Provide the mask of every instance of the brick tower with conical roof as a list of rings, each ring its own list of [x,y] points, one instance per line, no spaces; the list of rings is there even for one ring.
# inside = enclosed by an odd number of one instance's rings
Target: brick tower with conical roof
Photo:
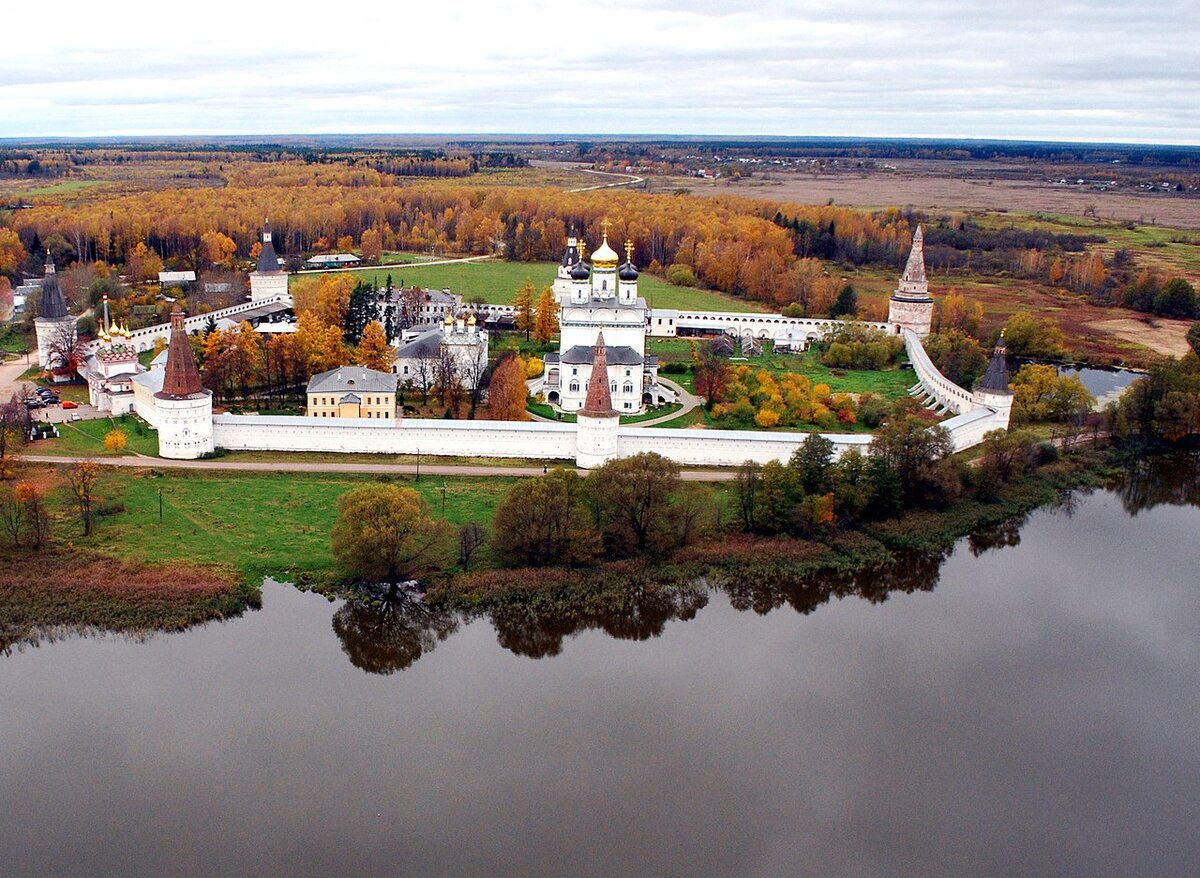
[[[153,395],[157,414],[160,456],[173,459],[194,459],[214,450],[212,407],[212,393],[202,386],[190,340],[186,332],[183,313],[177,304],[171,315],[171,331],[162,389]]]
[[[576,462],[579,467],[590,470],[618,456],[618,442],[619,414],[613,409],[606,348],[602,331],[597,336],[585,402],[577,417],[577,445]]]

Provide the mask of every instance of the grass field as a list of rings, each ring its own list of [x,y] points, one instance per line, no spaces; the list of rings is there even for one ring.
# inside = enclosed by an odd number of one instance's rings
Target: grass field
[[[548,262],[527,263],[489,260],[480,262],[422,266],[418,264],[393,265],[351,274],[357,280],[368,280],[382,286],[390,274],[395,285],[418,286],[437,289],[448,288],[468,301],[478,298],[489,304],[512,304],[518,290],[528,278],[538,290],[554,281],[557,264]],[[654,276],[643,274],[639,281],[639,291],[651,307],[680,309],[687,308],[746,312],[765,310],[761,306],[715,292],[671,285]],[[320,274],[316,273],[291,278],[292,290],[319,283]]]
[[[906,390],[916,382],[915,374],[907,367],[884,371],[864,370],[832,370],[820,363],[818,350],[813,349],[801,354],[785,354],[765,353],[759,357],[746,359],[735,357],[729,360],[731,366],[749,365],[753,369],[765,369],[773,373],[796,372],[808,376],[813,383],[827,383],[833,392],[859,393],[872,393],[891,399],[898,399],[908,394]],[[661,363],[676,362],[691,362],[691,341],[687,339],[649,339],[646,351],[659,355]],[[663,372],[664,376],[681,384],[695,392],[691,374],[671,374]]]
[[[32,333],[25,331],[23,323],[8,323],[0,327],[0,351],[8,353],[19,354],[31,350],[35,343]]]
[[[122,416],[115,419],[105,418],[58,424],[60,439],[40,440],[29,447],[29,452],[41,455],[84,456],[91,455],[99,457],[124,456],[139,454],[158,457],[158,434],[130,416]],[[104,438],[114,427],[123,430],[127,436],[127,444],[124,455],[116,455],[104,446]]]
[[[391,477],[343,474],[298,474],[159,471],[105,471],[97,494],[105,506],[125,510],[97,517],[93,536],[83,538],[71,516],[64,489],[54,494],[60,539],[71,529],[73,545],[142,561],[212,561],[234,565],[253,583],[268,575],[287,580],[302,574],[319,575],[331,569],[329,549],[338,496],[361,484]],[[442,513],[442,488],[445,484],[445,518],[454,525],[475,519],[489,529],[493,510],[515,480],[501,477],[473,478],[423,478],[419,483],[406,476],[395,480],[420,491],[437,517]],[[487,564],[493,562],[486,546],[474,563]],[[162,490],[163,520],[159,522],[159,494]]]

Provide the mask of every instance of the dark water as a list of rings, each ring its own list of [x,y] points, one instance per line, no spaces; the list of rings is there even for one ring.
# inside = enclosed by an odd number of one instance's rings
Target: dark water
[[[1181,482],[1151,472],[1119,492],[1101,492],[961,544],[942,564],[926,558],[890,575],[861,583],[869,596],[819,597],[763,586],[638,607],[638,614],[575,633],[571,619],[508,618],[499,632],[489,620],[386,617],[271,584],[262,612],[149,642],[75,638],[0,657],[0,873],[22,875],[325,874],[504,875],[1185,875],[1200,863],[1200,508],[1195,470]]]

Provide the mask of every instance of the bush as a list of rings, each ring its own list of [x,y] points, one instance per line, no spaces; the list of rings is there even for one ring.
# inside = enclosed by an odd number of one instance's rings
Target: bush
[[[671,284],[683,286],[696,286],[698,282],[697,278],[692,268],[685,264],[675,263],[668,267],[666,273],[666,278]]]

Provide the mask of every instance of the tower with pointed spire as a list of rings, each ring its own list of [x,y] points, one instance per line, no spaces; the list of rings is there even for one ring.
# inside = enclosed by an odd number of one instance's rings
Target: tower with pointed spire
[[[897,289],[889,299],[888,323],[893,327],[894,333],[898,334],[904,329],[911,329],[921,338],[928,336],[932,328],[933,301],[929,294],[923,254],[923,227],[918,225],[913,237],[912,247]]]
[[[251,300],[256,301],[288,296],[288,274],[280,268],[277,255],[273,245],[273,240],[269,221],[265,220],[262,236],[261,250],[256,269],[250,274]]]
[[[1014,395],[1009,385],[1009,374],[1007,364],[1007,352],[1003,329],[1002,329],[985,374],[973,388],[973,398],[977,403],[995,410],[997,414],[996,429],[1008,427]]]
[[[57,277],[53,260],[47,251],[38,314],[34,321],[38,350],[38,363],[41,368],[51,370],[60,369],[70,365],[58,362],[62,357],[55,352],[56,348],[62,350],[63,335],[69,335],[75,331],[76,318],[71,316]]]
[[[617,455],[619,415],[613,407],[606,349],[603,332],[599,332],[595,345],[589,381],[587,382],[586,401],[577,416],[577,432],[576,463],[581,468],[590,469],[601,465]]]
[[[154,403],[157,413],[159,448],[160,456],[173,459],[194,459],[214,450],[212,411],[212,393],[202,386],[191,344],[186,332],[183,311],[176,305],[171,315],[171,331],[162,389],[154,394]]]

